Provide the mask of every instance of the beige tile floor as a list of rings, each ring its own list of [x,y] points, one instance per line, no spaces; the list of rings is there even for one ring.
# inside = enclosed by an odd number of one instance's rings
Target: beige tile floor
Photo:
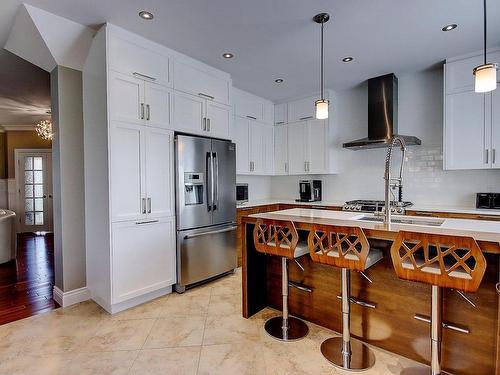
[[[0,374],[107,374],[183,374],[288,374],[344,374],[342,370],[335,369],[320,354],[319,347],[322,341],[335,333],[310,323],[310,333],[305,339],[291,343],[278,342],[269,337],[262,328],[266,318],[280,313],[268,308],[249,320],[241,318],[241,270],[234,274],[180,295],[172,294],[113,316],[109,315],[93,302],[87,302],[9,324],[0,327]],[[404,367],[415,366],[414,362],[376,349],[376,366],[363,374],[399,374]]]

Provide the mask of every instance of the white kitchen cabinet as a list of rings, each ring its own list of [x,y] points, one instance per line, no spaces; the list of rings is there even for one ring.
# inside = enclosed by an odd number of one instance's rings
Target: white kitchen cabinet
[[[109,77],[110,103],[110,114],[111,120],[121,121],[155,127],[164,128],[171,128],[170,110],[171,106],[171,91],[166,87],[142,80],[133,76],[129,76],[118,72],[111,72]]]
[[[250,170],[251,174],[264,175],[264,139],[265,125],[255,122],[249,120],[249,146]]]
[[[202,66],[185,62],[186,61],[175,60],[174,65],[174,88],[177,90],[227,105],[231,104],[230,95],[232,83],[231,80],[221,76],[214,71],[212,72],[202,68]]]
[[[307,171],[306,161],[307,145],[307,122],[296,122],[288,125],[288,164],[289,174],[305,174]]]
[[[172,87],[172,66],[171,57],[167,54],[165,49],[143,39],[128,35],[125,37],[114,33],[108,37],[109,59],[109,69],[120,72],[130,76],[135,75],[154,82],[161,85]]]
[[[263,139],[263,174],[268,175],[274,175],[274,126],[270,125],[263,125],[262,131]]]
[[[288,103],[287,107],[288,115],[287,115],[289,123],[307,120],[313,119],[315,115],[315,108],[314,104],[316,99],[312,97],[296,100]]]
[[[168,217],[151,220],[141,220],[116,223],[112,226],[113,239],[112,256],[112,304],[118,304],[139,296],[159,290],[175,283],[175,221],[173,217]]]
[[[275,126],[274,131],[274,169],[276,175],[288,175],[288,126],[284,125],[279,126]]]
[[[446,96],[444,143],[445,156],[444,160],[446,169],[480,169],[489,168],[487,137],[489,137],[485,120],[485,102],[486,98],[485,94],[479,94],[472,91],[451,94]]]
[[[280,104],[276,104],[274,113],[275,117],[274,118],[274,122],[276,125],[280,125],[284,124],[288,122],[287,117],[287,103],[284,103]]]
[[[274,124],[275,117],[274,110],[274,103],[270,101],[266,100],[264,102],[263,122],[266,124]]]
[[[173,125],[175,129],[182,132],[228,139],[231,117],[231,107],[219,104],[201,97],[176,91],[173,95],[173,113]]]
[[[500,168],[500,90],[498,89],[490,93],[491,103],[491,162],[493,168]]]
[[[288,174],[324,174],[328,173],[328,123],[323,120],[310,120],[308,121],[297,122],[288,125]]]
[[[236,146],[236,174],[248,174],[250,171],[249,146],[249,122],[247,119],[236,116],[234,118],[234,128],[233,126],[234,137],[233,141],[235,142]]]
[[[234,115],[241,117],[258,121],[263,121],[264,111],[264,103],[262,99],[256,96],[239,89],[233,87],[233,97]]]
[[[112,126],[111,135],[111,169],[112,205],[112,221],[114,222],[162,216],[174,215],[173,166],[173,135],[171,131],[153,128],[149,129],[137,125],[119,122],[114,122]]]

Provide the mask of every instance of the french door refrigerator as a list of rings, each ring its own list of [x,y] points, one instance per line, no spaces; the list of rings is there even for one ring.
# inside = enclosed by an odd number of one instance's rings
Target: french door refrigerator
[[[176,169],[176,203],[177,225],[177,278],[176,291],[182,293],[188,287],[214,277],[234,270],[237,266],[236,239],[236,177],[235,144],[228,141],[184,135],[176,135],[175,139]]]

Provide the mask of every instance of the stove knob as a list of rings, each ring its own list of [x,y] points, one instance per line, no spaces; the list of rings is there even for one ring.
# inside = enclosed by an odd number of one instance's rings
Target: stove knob
[[[349,207],[346,203],[343,207],[344,212],[345,211],[348,211],[349,209]]]
[[[355,209],[357,210],[355,211],[361,211],[361,205],[357,205]]]
[[[403,210],[402,207],[397,207],[396,209],[396,213],[399,214],[403,214]]]

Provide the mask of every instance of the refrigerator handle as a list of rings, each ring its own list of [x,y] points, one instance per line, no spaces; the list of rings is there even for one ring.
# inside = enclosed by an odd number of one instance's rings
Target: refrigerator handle
[[[215,196],[213,206],[213,211],[217,210],[217,207],[219,203],[219,164],[217,154],[215,151],[213,154],[214,165],[215,167],[215,172],[214,176],[215,180],[214,185],[215,192]]]
[[[206,181],[206,185],[207,209],[209,213],[212,209],[213,197],[212,189],[213,191],[212,176],[213,169],[211,152],[207,152],[206,155],[206,174],[207,178]]]

